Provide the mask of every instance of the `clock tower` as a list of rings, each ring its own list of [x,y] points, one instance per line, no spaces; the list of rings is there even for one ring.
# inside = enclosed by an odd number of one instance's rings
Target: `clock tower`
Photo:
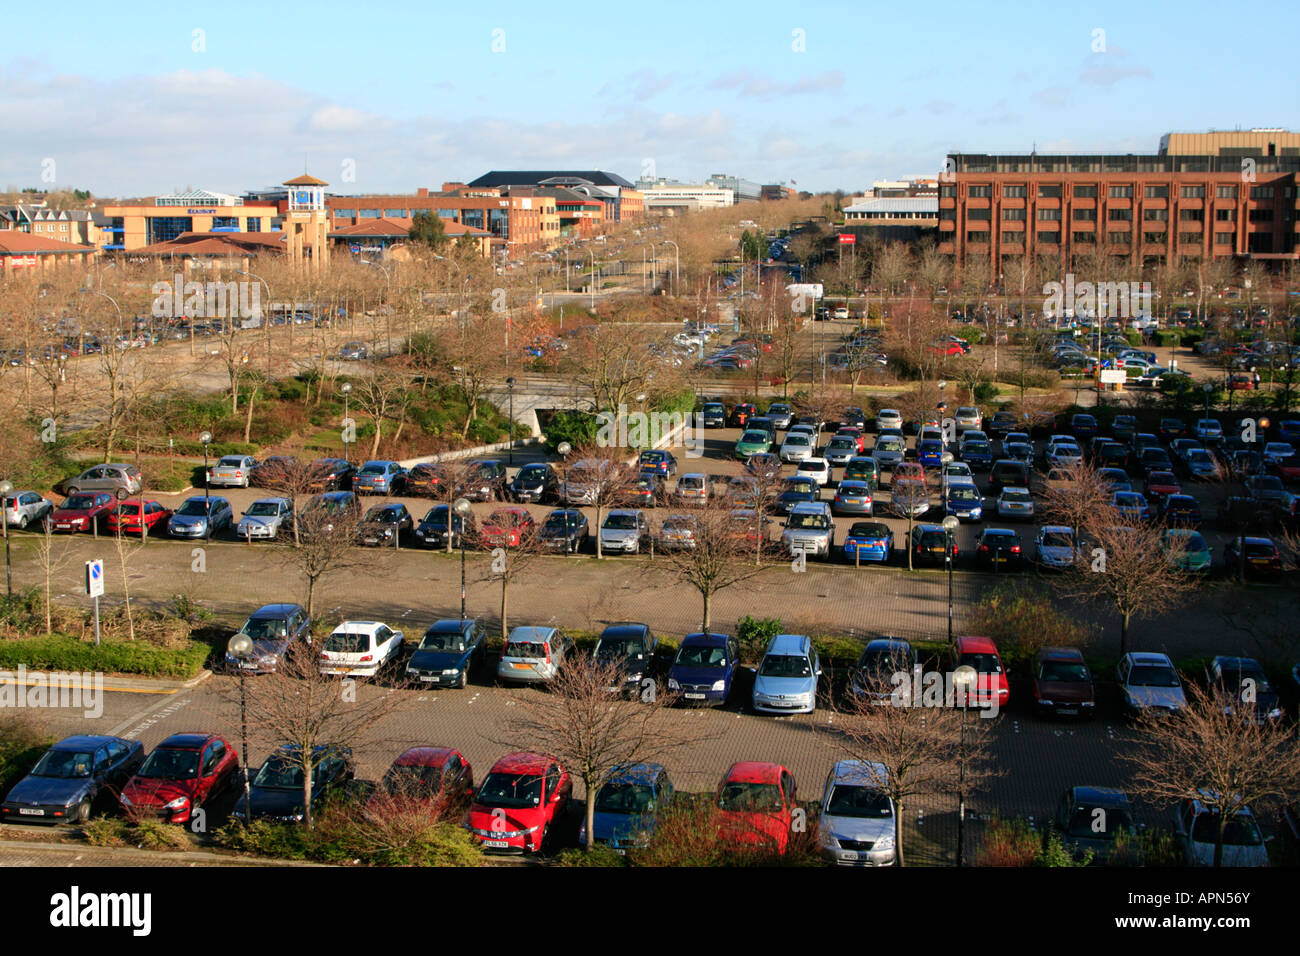
[[[282,183],[288,190],[288,203],[283,223],[289,257],[294,264],[303,264],[309,258],[312,271],[319,271],[329,264],[328,219],[325,203],[325,187],[329,184],[306,174]]]

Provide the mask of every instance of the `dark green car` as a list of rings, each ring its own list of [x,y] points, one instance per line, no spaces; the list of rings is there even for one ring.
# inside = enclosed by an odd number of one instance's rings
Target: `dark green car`
[[[873,491],[878,490],[880,481],[880,468],[874,458],[867,456],[852,457],[847,463],[842,478],[846,480],[865,481]]]
[[[769,433],[763,429],[746,429],[737,442],[735,448],[735,458],[746,461],[751,455],[770,452],[772,443]]]

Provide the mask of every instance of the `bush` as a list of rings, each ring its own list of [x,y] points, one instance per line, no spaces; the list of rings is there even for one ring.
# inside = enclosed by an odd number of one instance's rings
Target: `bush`
[[[569,410],[556,411],[544,428],[547,448],[553,455],[561,442],[567,442],[574,448],[595,442],[597,431],[597,421],[594,415],[584,412]]]
[[[782,633],[782,620],[774,618],[757,618],[747,615],[737,621],[736,636],[739,644],[742,662],[757,663],[773,637]]]
[[[1171,347],[1175,348],[1180,347],[1183,339],[1183,333],[1179,331],[1170,330],[1168,331],[1159,331],[1156,335],[1156,339],[1158,347]]]
[[[1060,835],[1055,830],[1047,829],[1043,836],[1039,855],[1034,865],[1044,867],[1087,867],[1092,861],[1094,853],[1090,850],[1085,850],[1077,860],[1074,855],[1065,845]]]
[[[597,844],[588,851],[580,849],[567,849],[561,852],[555,859],[554,864],[563,867],[624,867],[628,865],[628,861],[625,856],[606,846]]]
[[[1086,633],[1082,625],[1055,607],[1048,593],[1024,582],[1004,582],[985,595],[972,611],[969,620],[969,632],[992,638],[1006,657],[1030,657],[1040,648],[1046,646],[1078,646],[1083,640]]]
[[[982,867],[1026,867],[1034,865],[1039,855],[1041,843],[1040,838],[1026,820],[1005,821],[995,818],[986,829],[974,865]]]
[[[21,664],[32,670],[59,671],[93,671],[140,675],[149,677],[187,679],[200,673],[211,651],[207,646],[188,641],[181,647],[163,648],[145,640],[104,640],[97,649],[93,643],[63,634],[47,635],[0,640],[0,667],[12,669]]]
[[[49,746],[54,743],[56,738],[45,730],[27,713],[0,713],[0,793],[7,793],[21,778],[27,774]]]
[[[688,795],[680,793],[672,804],[658,812],[649,846],[628,851],[628,861],[633,866],[670,867],[715,867],[806,866],[821,865],[820,846],[814,815],[807,815],[808,825],[803,832],[790,833],[785,853],[778,853],[774,847],[742,844],[723,833],[724,814],[717,807],[711,794]]]
[[[986,404],[991,402],[998,397],[999,391],[996,385],[990,382],[981,382],[976,385],[973,393],[975,402],[979,404]]]
[[[120,817],[105,817],[101,816],[90,820],[82,826],[82,831],[88,843],[94,846],[107,847],[122,847],[130,844],[127,838],[128,822]]]

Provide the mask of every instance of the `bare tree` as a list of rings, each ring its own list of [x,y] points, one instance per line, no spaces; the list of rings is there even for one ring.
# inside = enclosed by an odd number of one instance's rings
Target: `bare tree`
[[[890,243],[882,248],[873,258],[871,270],[872,285],[892,297],[904,281],[911,267],[911,255],[907,247],[901,243]]]
[[[1189,799],[1201,802],[1217,817],[1214,867],[1223,866],[1224,829],[1244,808],[1291,795],[1300,784],[1300,753],[1294,728],[1279,721],[1254,721],[1252,700],[1243,709],[1233,696],[1188,685],[1188,704],[1175,719],[1156,716],[1154,707],[1140,718],[1137,749],[1119,756],[1134,769],[1131,786],[1135,793],[1156,801]]]
[[[546,694],[529,693],[517,699],[520,706],[500,728],[498,744],[532,750],[555,758],[585,785],[587,848],[592,846],[595,801],[600,790],[619,768],[658,760],[678,749],[707,739],[695,729],[698,723],[673,718],[670,708],[676,697],[647,686],[633,697],[609,692],[607,688],[624,684],[620,663],[576,656],[557,675]]]
[[[702,600],[701,631],[709,633],[711,603],[716,594],[726,589],[742,584],[771,567],[752,560],[753,549],[744,537],[736,534],[730,511],[724,502],[710,501],[692,513],[694,520],[690,543],[664,551],[662,566],[675,582],[688,584],[698,592]]]
[[[489,571],[479,580],[484,581],[499,581],[501,588],[500,619],[500,634],[504,641],[508,634],[508,602],[510,585],[530,568],[545,552],[539,545],[537,527],[530,530],[521,529],[516,543],[494,539],[491,531],[481,531],[479,538],[481,544],[490,549]],[[511,536],[511,528],[502,528],[506,537]]]
[[[575,463],[567,468],[562,485],[562,496],[566,502],[580,502],[594,506],[595,518],[592,526],[598,560],[604,557],[599,532],[605,511],[620,504],[623,500],[627,489],[635,479],[638,472],[635,464],[626,457],[626,449],[594,443],[581,445],[573,454]]]
[[[375,428],[370,454],[371,458],[377,457],[386,419],[405,418],[405,412],[410,400],[411,376],[407,370],[396,365],[377,364],[370,375],[361,377],[354,383],[353,396],[360,409],[370,416]]]
[[[65,540],[60,548],[55,547],[55,538],[53,534],[53,523],[47,518],[42,524],[40,537],[35,550],[36,560],[41,570],[43,583],[45,621],[47,633],[52,633],[52,579],[68,561],[70,541]]]
[[[1042,491],[1043,511],[1049,522],[1069,526],[1078,539],[1084,526],[1111,504],[1113,494],[1107,482],[1097,475],[1097,470],[1084,461],[1078,465],[1064,468],[1062,481],[1045,485]]]
[[[370,553],[363,553],[354,545],[359,515],[345,511],[328,511],[321,507],[308,507],[296,516],[297,540],[294,546],[280,546],[278,553],[284,562],[301,575],[306,587],[305,606],[309,617],[314,617],[317,586],[331,575],[363,567],[371,574],[377,574],[376,561],[387,561],[387,550],[380,556]]]
[[[457,519],[453,512],[452,507],[456,500],[462,496],[467,488],[474,469],[469,460],[450,458],[433,463],[433,472],[432,497],[435,502],[446,506],[448,510],[448,526],[444,544],[445,553],[451,553],[453,546],[453,536],[462,533],[454,530]]]

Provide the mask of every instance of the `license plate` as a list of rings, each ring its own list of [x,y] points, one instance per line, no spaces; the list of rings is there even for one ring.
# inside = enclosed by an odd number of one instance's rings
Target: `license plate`
[[[524,663],[513,663],[511,666],[515,669],[523,669],[525,670],[534,668],[532,664]]]
[[[424,682],[433,682],[438,680],[437,676],[421,675],[419,679]]]
[[[37,808],[19,808],[19,814],[24,815],[43,816],[45,812],[43,809]]]
[[[58,522],[54,527],[61,529],[68,529],[72,526],[68,523],[64,522]]]
[[[684,697],[688,699],[699,700],[707,699],[705,693],[685,693]]]
[[[1058,713],[1062,715],[1078,715],[1078,708],[1058,708]]]
[[[255,663],[249,662],[242,662],[238,665],[240,669],[249,670],[256,670],[259,665]]]
[[[493,848],[510,848],[510,842],[503,840],[483,840],[483,846]]]

